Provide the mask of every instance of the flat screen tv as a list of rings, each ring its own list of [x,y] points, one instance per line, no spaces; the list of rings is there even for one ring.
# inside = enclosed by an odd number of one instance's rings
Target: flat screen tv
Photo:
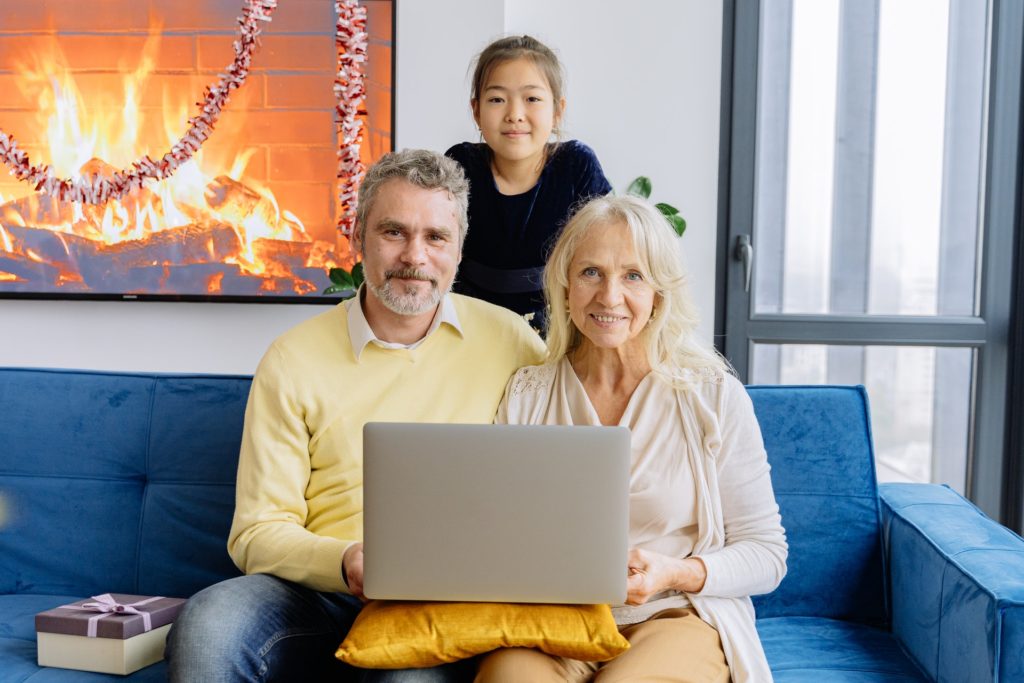
[[[268,22],[262,20],[244,80],[222,104],[213,126],[168,179],[148,182],[109,201],[79,202],[11,175],[12,164],[0,161],[0,297],[333,303],[338,297],[323,295],[331,267],[351,268],[353,259],[343,227],[351,213],[345,193],[354,189],[356,161],[368,165],[393,148],[394,0],[360,0],[366,12],[365,33],[339,19],[334,2],[280,2]],[[163,160],[212,100],[206,96],[246,60],[240,21],[250,0],[207,0],[201,3],[163,3],[164,16],[133,0],[110,0],[82,13],[80,0],[52,0],[46,3],[4,3],[0,10],[0,83],[11,86],[0,102],[0,131],[26,155],[25,165],[48,166],[55,177],[111,188],[142,159]],[[362,88],[352,88],[354,68],[362,79]],[[366,59],[351,63],[356,47]],[[357,138],[345,115],[358,123]]]

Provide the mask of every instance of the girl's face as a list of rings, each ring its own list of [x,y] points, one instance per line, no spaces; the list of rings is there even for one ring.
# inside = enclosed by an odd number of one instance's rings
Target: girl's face
[[[519,58],[501,63],[492,69],[480,93],[480,98],[472,103],[474,117],[486,142],[498,160],[508,162],[536,161],[539,166],[544,156],[545,146],[560,118],[565,101],[555,102],[548,82],[541,70],[528,58]]]

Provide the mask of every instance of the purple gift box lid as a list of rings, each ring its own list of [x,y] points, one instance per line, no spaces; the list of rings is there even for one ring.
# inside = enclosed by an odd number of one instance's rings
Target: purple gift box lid
[[[116,639],[126,639],[172,622],[187,600],[177,598],[116,594],[106,594],[82,600],[39,613],[35,617],[36,632],[45,632]]]

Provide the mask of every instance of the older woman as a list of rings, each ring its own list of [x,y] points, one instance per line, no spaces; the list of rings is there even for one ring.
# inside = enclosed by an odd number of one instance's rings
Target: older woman
[[[702,347],[695,338],[696,319],[674,233],[656,209],[633,197],[603,197],[589,203],[573,216],[551,253],[545,272],[545,292],[550,305],[549,356],[545,365],[522,368],[511,378],[497,417],[498,422],[627,426],[631,430],[630,543],[627,604],[613,608],[616,621],[632,648],[604,665],[557,658],[529,649],[500,649],[482,660],[477,681],[566,681],[606,680],[721,681],[771,681],[771,676],[755,627],[751,595],[773,591],[786,573],[787,546],[772,488],[762,439],[747,393],[720,356]]]

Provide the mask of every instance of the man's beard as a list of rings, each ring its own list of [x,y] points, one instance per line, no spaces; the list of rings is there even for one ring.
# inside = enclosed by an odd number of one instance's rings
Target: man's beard
[[[400,315],[412,316],[426,313],[437,306],[443,294],[439,289],[437,280],[431,277],[426,273],[414,268],[408,268],[392,271],[386,271],[383,285],[379,286],[367,280],[366,285],[373,295],[390,310]],[[413,291],[406,293],[397,293],[392,284],[392,279],[415,279],[429,282],[430,288],[427,292]]]

